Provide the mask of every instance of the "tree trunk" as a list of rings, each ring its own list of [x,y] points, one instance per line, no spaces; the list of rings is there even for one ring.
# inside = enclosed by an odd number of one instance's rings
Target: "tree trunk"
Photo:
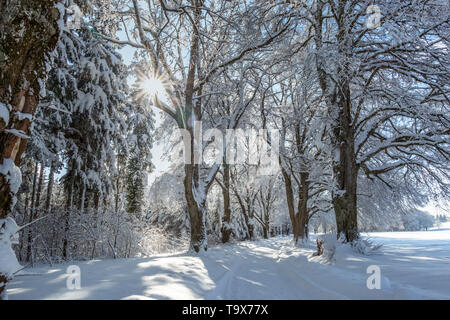
[[[118,171],[118,175],[115,182],[115,196],[114,194],[115,205],[114,212],[117,214],[119,210],[120,197],[121,191],[121,179],[122,171],[126,171],[125,170],[121,170],[121,163],[119,160],[117,166],[118,166],[117,171]],[[122,173],[125,174],[125,172]]]
[[[41,198],[43,181],[44,175],[44,166],[42,162],[40,165],[39,176],[39,177],[36,194],[35,209],[34,218],[37,218],[38,216],[38,210],[40,206],[40,202]]]
[[[308,211],[309,189],[309,176],[308,172],[300,172],[300,181],[298,205],[298,210],[296,218],[297,220],[297,242],[299,238],[303,241],[306,237],[306,232],[309,212]]]
[[[283,176],[283,180],[285,185],[286,201],[287,201],[288,211],[292,226],[293,231],[293,235],[294,245],[297,245],[298,241],[298,228],[294,204],[294,197],[292,185],[292,181],[290,176],[287,172],[281,164],[281,166],[281,171]],[[280,159],[280,164],[282,163]]]
[[[252,240],[253,238],[253,227],[250,223],[249,214],[247,213],[247,209],[242,199],[239,194],[235,191],[235,195],[241,208],[241,211],[244,219],[245,225],[247,228],[247,235],[245,239],[246,240]]]
[[[356,187],[356,180],[354,186],[350,186],[344,190],[343,195],[335,195],[333,198],[333,204],[336,217],[337,233],[339,235],[343,234],[346,242],[351,242],[358,239],[359,235],[357,227],[357,210]]]
[[[35,217],[36,205],[37,185],[38,165],[36,162],[35,167],[33,181],[32,192],[31,203],[31,207],[28,224],[29,223],[31,223]],[[29,227],[28,230],[27,249],[26,260],[28,263],[31,259],[32,241],[33,236],[32,232],[32,228]]]
[[[269,232],[270,228],[269,217],[270,216],[266,215],[265,216],[263,231],[263,235],[264,239],[268,239],[269,237]]]
[[[51,201],[53,189],[54,181],[55,165],[54,167],[53,161],[50,166],[49,178],[47,188],[47,192],[45,205],[45,209],[47,213],[50,211],[51,207]]]
[[[75,169],[71,168],[69,184],[69,188],[67,196],[66,204],[65,221],[64,234],[63,245],[62,254],[64,259],[67,259],[69,255],[68,252],[68,240],[70,228],[70,214],[72,213],[73,207],[74,192],[75,176]]]
[[[358,169],[355,158],[354,141],[354,131],[351,122],[351,113],[350,90],[348,82],[345,82],[337,103],[339,107],[339,125],[335,132],[335,136],[337,141],[339,157],[334,163],[334,173],[337,180],[338,191],[333,193],[333,204],[336,218],[337,232],[338,237],[342,234],[345,238],[345,242],[351,242],[358,239],[359,235],[357,227],[357,175]]]
[[[86,192],[87,187],[85,182],[83,180],[82,185],[82,189],[80,195],[80,200],[79,209],[81,215],[83,213],[85,208]]]
[[[253,216],[254,214],[251,207],[250,200],[249,198],[248,200],[249,201],[248,203],[245,216],[245,220],[247,224],[247,225],[249,240],[254,240],[255,238],[254,229],[255,227],[253,223],[254,223],[254,218]]]
[[[229,242],[230,237],[232,230],[230,225],[231,219],[230,196],[230,169],[228,164],[224,162],[223,167],[224,168],[223,175],[223,186],[222,191],[223,195],[224,213],[222,221],[222,227],[221,231],[222,235],[222,243],[226,243]]]
[[[333,204],[336,218],[337,232],[338,236],[343,235],[346,242],[351,242],[358,239],[359,235],[357,227],[357,215],[356,176],[353,174],[346,174],[349,175],[340,181],[342,182],[340,192],[333,195]],[[356,170],[351,166],[347,166],[347,169]]]
[[[294,245],[298,244],[299,239],[305,239],[305,233],[306,225],[308,218],[308,210],[307,206],[309,186],[307,181],[308,177],[308,173],[301,173],[300,177],[300,181],[301,185],[298,194],[298,200],[297,211],[295,210],[294,199],[294,193],[292,185],[292,180],[290,176],[282,166],[281,169],[285,186],[286,198],[288,206],[289,216],[291,221],[292,227]]]
[[[200,194],[196,192],[197,187],[194,182],[196,175],[197,165],[191,164],[185,164],[185,175],[184,184],[185,194],[190,220],[191,236],[190,245],[190,249],[193,249],[196,253],[202,250],[206,251],[207,249],[205,205],[206,203],[206,194]]]
[[[24,260],[24,250],[25,244],[27,237],[26,238],[27,234],[28,233],[22,232],[20,238],[19,256],[19,260],[22,261]],[[25,197],[24,216],[22,222],[23,225],[24,223],[25,225],[27,216],[29,213],[29,204],[30,200],[29,197],[29,193],[27,190]]]

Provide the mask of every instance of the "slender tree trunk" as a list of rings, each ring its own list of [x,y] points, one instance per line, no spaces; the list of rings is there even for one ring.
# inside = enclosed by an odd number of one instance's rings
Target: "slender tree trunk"
[[[117,213],[119,209],[119,205],[120,193],[120,184],[119,177],[116,181],[116,186],[115,203],[115,213]]]
[[[26,241],[27,237],[26,238],[27,233],[23,232],[22,232],[20,237],[20,241],[19,258],[22,262],[24,259],[24,245]],[[26,223],[26,219],[29,213],[29,203],[30,201],[29,196],[29,192],[26,192],[25,198],[24,215],[22,222],[24,224]]]
[[[221,229],[222,237],[222,243],[226,243],[229,241],[232,230],[230,225],[231,219],[230,196],[230,168],[228,164],[224,162],[223,167],[223,186],[222,191],[223,195],[224,213],[222,221],[222,231]]]
[[[51,208],[52,192],[53,192],[54,178],[55,167],[53,163],[53,161],[50,166],[49,178],[47,188],[47,192],[45,205],[45,209],[47,213],[49,212]]]
[[[82,184],[82,188],[80,196],[80,203],[79,210],[81,214],[83,213],[85,208],[86,192],[86,184],[84,181]]]
[[[121,181],[120,179],[122,175],[121,165],[120,167],[121,162],[119,160],[117,167],[118,166],[117,171],[118,169],[118,175],[116,179],[115,188],[115,197],[114,195],[115,201],[115,213],[117,213],[119,209],[120,198],[121,188]],[[126,172],[122,173],[125,174],[125,173]],[[123,171],[125,171],[124,169]]]
[[[264,215],[264,230],[265,228],[264,235],[264,239],[269,239],[270,231],[270,203],[268,203]],[[270,199],[267,200],[270,201]]]
[[[245,222],[246,220],[249,236],[249,240],[253,240],[255,239],[254,230],[254,216],[253,218],[254,213],[251,207],[250,199],[248,197],[247,201],[248,200],[246,211],[246,217]]]
[[[269,221],[269,215],[265,214],[264,216],[264,220],[263,235],[264,239],[268,239],[269,237],[270,224]]]
[[[44,166],[42,162],[40,165],[39,175],[39,179],[38,182],[36,195],[35,210],[35,214],[34,218],[37,218],[38,216],[38,210],[40,206],[41,195],[42,193],[42,189],[44,177]]]
[[[235,189],[234,191],[235,195],[241,208],[241,211],[244,219],[245,225],[247,228],[247,234],[245,240],[251,240],[253,237],[253,229],[250,225],[249,217],[247,211],[247,209],[241,197]]]
[[[75,176],[75,172],[74,168],[71,167],[69,184],[69,188],[67,196],[66,210],[65,217],[65,221],[64,234],[63,245],[62,254],[64,259],[67,259],[69,254],[68,251],[68,241],[70,226],[70,215],[72,212],[73,208],[74,192]]]
[[[81,180],[81,188],[79,196],[78,209],[81,214],[84,212],[85,205],[86,191],[87,188],[85,179],[83,177]],[[86,172],[86,162],[84,162],[81,169],[84,172]]]
[[[31,208],[28,222],[30,223],[34,220],[36,208],[37,182],[38,169],[38,165],[36,162],[35,167],[33,179],[32,193],[31,202]],[[31,260],[32,240],[33,239],[32,228],[28,227],[28,241],[27,248],[26,261],[28,262]]]

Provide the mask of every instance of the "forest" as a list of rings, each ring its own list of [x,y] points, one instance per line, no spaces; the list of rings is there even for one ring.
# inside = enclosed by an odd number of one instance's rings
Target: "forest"
[[[0,297],[5,297],[8,284],[23,267],[77,261],[145,257],[163,253],[186,252],[208,256],[209,248],[286,236],[293,248],[305,247],[313,234],[328,234],[359,251],[370,245],[361,234],[368,232],[424,231],[448,221],[450,194],[450,104],[449,3],[441,0],[114,0],[0,0]],[[442,208],[437,216],[424,209],[432,202]],[[318,253],[323,243],[317,239]]]

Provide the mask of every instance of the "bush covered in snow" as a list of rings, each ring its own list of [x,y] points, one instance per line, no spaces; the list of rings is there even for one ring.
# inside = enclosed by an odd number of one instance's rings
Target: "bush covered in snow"
[[[54,263],[64,260],[64,244],[67,240],[67,259],[82,260],[98,258],[124,258],[144,256],[161,253],[167,253],[185,249],[188,240],[184,237],[175,235],[150,222],[144,215],[136,215],[121,211],[117,212],[111,211],[83,213],[76,211],[69,212],[61,208],[54,208],[48,213],[38,209],[37,216],[45,217],[26,228],[22,231],[20,244],[16,249],[17,255],[21,261]],[[22,221],[26,223],[27,216],[17,212],[16,217],[17,221]]]
[[[17,244],[18,240],[17,233],[19,228],[14,220],[10,217],[4,219],[0,219],[0,290],[0,300],[7,298],[6,293],[2,284],[5,282],[10,280],[15,273],[19,271],[22,267],[18,262],[15,254],[12,248],[12,244]]]

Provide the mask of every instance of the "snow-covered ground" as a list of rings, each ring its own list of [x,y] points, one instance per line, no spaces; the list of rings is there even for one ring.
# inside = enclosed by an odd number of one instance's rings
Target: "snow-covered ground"
[[[147,258],[80,262],[24,270],[23,275],[14,278],[8,289],[9,299],[450,299],[450,222],[438,228],[425,232],[393,232],[364,234],[366,238],[383,245],[376,255],[365,256],[343,247],[336,250],[336,262],[331,265],[319,264],[311,255],[315,250],[313,242],[302,248],[292,248],[290,238],[275,238],[253,242],[246,242],[212,248],[204,255],[182,254]],[[67,266],[75,264],[81,269],[81,290],[67,290]],[[380,267],[382,279],[380,289],[368,289],[366,283],[369,276],[366,268],[372,264]]]

